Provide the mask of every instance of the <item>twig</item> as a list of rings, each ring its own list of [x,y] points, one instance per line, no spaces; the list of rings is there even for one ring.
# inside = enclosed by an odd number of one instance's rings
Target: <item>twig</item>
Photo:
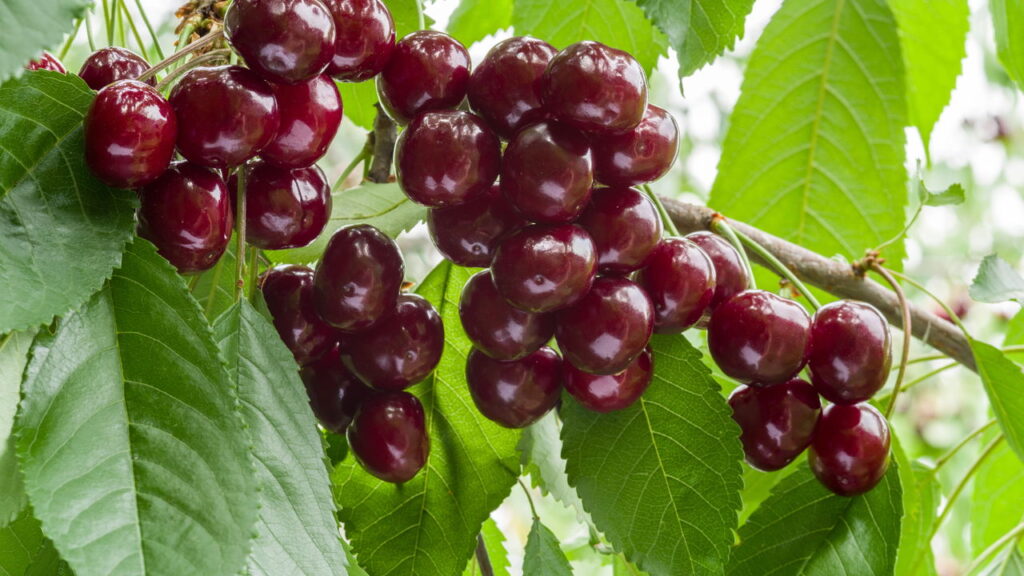
[[[482,534],[478,534],[477,539],[476,554],[477,562],[480,568],[481,576],[494,576],[494,570],[489,557]]]
[[[397,138],[397,124],[386,114],[379,103],[375,104],[377,112],[373,128],[373,153],[369,171],[367,175],[367,180],[377,183],[386,183],[390,180],[395,145]]]

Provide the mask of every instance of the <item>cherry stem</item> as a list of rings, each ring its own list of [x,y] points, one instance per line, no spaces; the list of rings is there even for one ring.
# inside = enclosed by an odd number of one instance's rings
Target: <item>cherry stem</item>
[[[249,292],[247,296],[250,300],[253,298],[258,281],[258,276],[260,252],[257,247],[254,246],[249,248],[250,260],[248,264],[249,268]]]
[[[125,2],[119,2],[120,11],[121,13],[127,21],[133,37],[138,45],[142,57],[148,62],[149,56],[144,42],[137,28],[133,18]],[[123,33],[123,23],[122,21],[122,35]]]
[[[815,310],[821,309],[821,304],[813,294],[801,280],[784,264],[769,251],[745,234],[728,225],[724,217],[720,216],[712,220],[711,226],[717,232],[725,227],[730,228],[746,248],[754,252],[760,258],[767,263],[781,276],[790,282],[807,300]]]
[[[654,205],[661,219],[665,231],[669,236],[676,237],[681,236],[679,230],[666,209],[659,196],[655,194],[649,184],[644,184],[642,188]]]
[[[235,224],[237,239],[237,244],[235,252],[236,260],[236,274],[235,297],[236,302],[240,299],[245,282],[246,226],[246,195],[245,191],[247,176],[244,163],[236,172],[237,176],[236,205]]]
[[[871,269],[883,278],[888,283],[895,293],[899,303],[901,315],[901,329],[903,333],[902,352],[895,383],[885,413],[886,419],[891,419],[896,407],[897,400],[900,393],[909,360],[912,330],[910,309],[903,289],[900,284],[888,270],[876,261],[872,261]]]
[[[494,572],[486,547],[482,534],[477,534],[476,557],[480,569],[481,576],[494,576]]]
[[[157,84],[156,89],[161,92],[181,76],[192,69],[223,59],[232,52],[227,49],[220,49],[211,51],[205,54],[198,56],[191,60],[186,64],[172,70]]]
[[[159,72],[167,68],[184,57],[216,42],[223,38],[223,31],[217,31],[201,38],[198,40],[184,47],[165,59],[149,68],[149,69],[137,78],[138,81],[145,82],[154,76]]]
[[[973,440],[978,437],[998,422],[996,419],[992,419],[974,430],[958,443],[950,449],[936,461],[932,470],[932,476],[937,475],[938,471],[948,463],[959,451]]]
[[[539,516],[537,512],[529,489],[524,483],[520,477],[517,481],[520,487],[524,493],[528,501],[532,516],[534,520],[539,520]]]
[[[154,49],[155,49],[157,57],[163,60],[165,56],[160,45],[159,38],[147,15],[144,7],[142,4],[142,0],[135,0],[136,7],[137,7],[146,28],[147,28],[152,40]]]
[[[715,232],[724,237],[732,245],[739,255],[742,264],[748,278],[748,284],[750,289],[757,289],[756,278],[745,247],[735,231],[724,218],[719,218],[714,221]]]
[[[1007,544],[1013,542],[1020,542],[1024,537],[1024,522],[1022,522],[983,551],[971,564],[963,574],[966,576],[972,574],[980,568],[994,555]]]
[[[372,137],[368,137],[367,142],[356,156],[344,170],[334,184],[332,191],[337,191],[341,189],[346,180],[357,167],[363,164],[372,157],[372,144],[371,146]]]
[[[96,47],[92,29],[90,16],[94,9],[90,7],[86,12],[84,18],[88,44],[89,44],[90,52],[96,52]]]
[[[941,307],[951,320],[962,332],[969,342],[973,340],[962,321],[949,305],[930,291],[922,284],[906,275],[896,271],[890,270],[893,275],[914,287],[926,295],[934,301]]]
[[[1005,437],[1001,434],[987,445],[954,489],[947,500],[946,506],[942,510],[935,522],[928,538],[923,541],[931,542],[937,534],[940,528],[951,512],[958,498],[964,490],[974,475],[985,461],[995,450]]]
[[[936,354],[932,355],[924,356],[909,360],[908,364],[913,364],[948,359],[949,356],[942,354]],[[1024,353],[1024,345],[1019,345],[1015,346],[1009,346],[1001,348],[1000,351],[1007,354],[1015,354]]]
[[[962,365],[959,363],[954,361],[929,372],[905,384],[901,387],[901,391],[905,392],[941,373]],[[879,402],[884,401],[890,397],[888,395],[877,398]]]
[[[68,37],[59,54],[59,59],[63,61],[73,44],[73,42],[77,36],[84,21],[86,20],[84,16],[75,22],[74,29]]]

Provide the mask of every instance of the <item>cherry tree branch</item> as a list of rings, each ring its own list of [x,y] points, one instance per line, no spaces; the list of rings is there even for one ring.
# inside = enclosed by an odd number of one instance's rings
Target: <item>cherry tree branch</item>
[[[390,177],[396,141],[398,133],[396,124],[384,111],[379,103],[376,104],[377,112],[374,122],[372,134],[372,157],[370,167],[367,176],[367,180],[377,183],[387,183]]]

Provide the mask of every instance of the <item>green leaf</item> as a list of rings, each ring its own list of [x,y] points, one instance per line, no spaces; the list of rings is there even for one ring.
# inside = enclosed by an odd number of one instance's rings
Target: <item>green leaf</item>
[[[1004,346],[1013,346],[1024,345],[1024,308],[1015,315],[1010,320],[1008,324],[1004,341]]]
[[[237,261],[235,257],[237,243],[234,236],[229,243],[226,250],[214,267],[200,274],[191,290],[193,296],[199,304],[207,319],[212,322],[233,306],[235,301],[236,271]]]
[[[655,367],[654,380],[642,398],[628,409],[606,414],[592,412],[572,401],[565,401],[561,413],[563,420],[562,438],[570,483],[574,485],[595,523],[613,545],[642,569],[653,574],[721,574],[729,554],[740,505],[741,475],[739,433],[724,399],[699,354],[682,336],[655,336],[652,340]]]
[[[68,564],[60,558],[59,554],[53,545],[52,541],[45,538],[35,557],[24,573],[24,576],[73,576],[73,572]]]
[[[465,381],[465,360],[472,346],[462,330],[458,314],[458,303],[462,288],[474,271],[443,262],[416,289],[437,307],[445,326],[445,350],[437,370],[432,376],[409,390],[423,402],[431,448],[426,466],[415,478],[401,485],[394,485],[378,480],[366,472],[351,458],[337,466],[333,475],[340,517],[359,561],[371,574],[394,576],[426,574],[445,576],[461,574],[475,548],[477,535],[490,513],[500,505],[516,481],[519,463],[516,451],[518,432],[502,428],[483,417],[475,407]]]
[[[513,0],[489,0],[485,2],[478,0],[461,0],[448,22],[447,29],[448,33],[467,46],[471,45],[496,32],[512,26]]]
[[[229,377],[236,384],[241,402],[242,416],[253,438],[257,480],[261,488],[259,495],[259,519],[256,524],[257,537],[247,564],[249,576],[292,574],[345,574],[346,561],[338,536],[338,529],[321,438],[293,357],[278,336],[274,327],[246,300],[242,299],[216,320],[213,330],[223,356],[227,361]]]
[[[19,72],[29,61],[38,57],[44,49],[51,48],[58,44],[66,33],[71,32],[75,20],[84,16],[86,9],[93,4],[93,0],[51,0],[44,2],[29,0],[5,0],[0,6],[0,20],[4,25],[4,32],[0,37],[0,82]]]
[[[378,99],[374,80],[368,80],[357,83],[350,83],[340,82],[336,83],[343,100],[344,116],[355,125],[366,130],[372,130],[377,111],[376,106]]]
[[[126,249],[122,265],[105,288],[77,311],[65,317],[55,335],[40,335],[33,346],[16,424],[18,455],[29,499],[48,536],[78,575],[166,575],[197,574],[234,576],[244,564],[257,514],[256,487],[249,439],[240,416],[236,391],[229,381],[206,321],[175,271],[148,242],[138,239]]]
[[[388,8],[394,20],[396,29],[396,36],[399,39],[415,31],[425,28],[424,14],[420,0],[384,0],[384,3]]]
[[[993,410],[1009,445],[1021,460],[1024,460],[1024,395],[1020,393],[1024,388],[1024,374],[1020,366],[1005,356],[1003,352],[989,344],[971,339],[971,345],[978,370]]]
[[[975,555],[978,555],[1024,521],[1024,464],[1007,444],[1001,443],[989,457],[984,460],[975,475],[971,503],[971,547]],[[994,438],[996,434],[987,434],[989,440]]]
[[[134,192],[109,189],[92,176],[84,161],[82,121],[94,94],[79,77],[51,72],[33,72],[0,85],[0,262],[4,262],[0,282],[0,333],[41,325],[85,302],[109,278],[135,228],[134,212],[137,202]],[[15,19],[23,9],[49,13],[54,3],[16,1]],[[2,42],[22,35],[0,7],[0,19],[6,24]]]
[[[524,473],[529,474],[533,486],[541,489],[542,493],[551,495],[554,499],[575,512],[582,523],[591,521],[576,491],[570,484],[566,472],[566,463],[561,454],[563,444],[559,432],[560,426],[557,413],[551,412],[524,430],[518,446],[520,453]]]
[[[505,547],[505,536],[500,530],[493,518],[489,517],[484,523],[481,532],[491,565],[494,572],[494,576],[510,576],[509,567],[508,553]],[[463,572],[463,576],[477,576],[479,570],[475,565],[473,561]]]
[[[958,182],[951,185],[946,189],[940,192],[933,192],[928,189],[923,180],[919,180],[918,185],[919,201],[926,206],[937,207],[951,205],[958,205],[964,203],[966,198],[966,194],[963,188]]]
[[[797,470],[804,461],[803,455],[800,458],[781,470],[770,472],[761,471],[749,466],[744,466],[743,473],[743,490],[741,494],[743,505],[739,514],[739,525],[743,526],[750,517],[770,496],[775,486],[790,474]]]
[[[983,260],[969,290],[970,295],[975,301],[990,303],[999,303],[1009,301],[1021,301],[1024,297],[1024,278],[1007,262],[995,254],[991,254]]]
[[[823,487],[812,474],[807,464],[783,480],[739,532],[740,544],[734,549],[728,572],[730,576],[764,576],[769,573],[775,576],[830,576],[838,574],[885,576],[892,575],[895,566],[902,513],[901,490],[897,464],[893,462],[879,485],[866,494],[850,498],[836,496]]]
[[[866,250],[903,234],[907,200],[904,127],[907,123],[903,72],[895,21],[884,0],[786,0],[762,34],[747,66],[742,91],[734,110],[709,204],[723,213],[822,254],[860,258]],[[890,261],[898,265],[903,255],[903,242],[897,242],[887,250]]]
[[[17,465],[15,445],[15,438],[11,434],[15,416],[20,397],[22,375],[28,359],[28,351],[33,338],[33,332],[14,332],[0,337],[0,526],[4,526],[13,520],[24,507],[25,501],[22,479]]]
[[[745,20],[753,6],[754,0],[636,0],[649,19],[667,36],[678,54],[680,68],[679,73],[680,77],[688,76],[733,47],[737,38],[742,37]]]
[[[44,546],[45,538],[41,530],[39,522],[32,514],[30,508],[26,507],[20,511],[11,523],[0,529],[0,574],[7,576],[20,576],[24,574],[37,558]]]
[[[540,520],[535,518],[525,546],[525,555],[523,567],[523,573],[533,576],[562,576],[571,575],[573,571],[563,551],[557,538]]]
[[[1024,0],[990,0],[989,5],[991,12],[997,51],[999,58],[1010,77],[1017,83],[1018,87],[1024,88]]]
[[[901,484],[903,492],[903,516],[895,572],[895,576],[933,576],[937,574],[930,539],[936,520],[937,511],[941,498],[941,487],[931,467],[919,462],[910,462],[898,441],[894,441],[893,452],[901,474]]]

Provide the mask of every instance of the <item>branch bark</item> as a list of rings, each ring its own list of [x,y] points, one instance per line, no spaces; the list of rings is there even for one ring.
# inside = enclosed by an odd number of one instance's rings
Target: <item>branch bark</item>
[[[384,112],[379,103],[376,103],[377,112],[374,122],[372,137],[372,160],[367,176],[367,180],[377,183],[387,183],[390,179],[395,147],[397,136],[397,124]]]
[[[751,226],[729,219],[730,224],[763,246],[795,273],[800,280],[839,297],[869,303],[879,309],[894,327],[902,324],[900,307],[896,294],[878,283],[857,275],[849,264],[833,260],[769,234]],[[969,343],[963,333],[951,323],[926,310],[910,304],[912,335],[973,371],[978,372]],[[708,230],[714,211],[706,207],[666,198],[662,198],[663,204],[682,235],[701,230]],[[766,265],[754,254],[750,254],[751,259],[761,265]]]

